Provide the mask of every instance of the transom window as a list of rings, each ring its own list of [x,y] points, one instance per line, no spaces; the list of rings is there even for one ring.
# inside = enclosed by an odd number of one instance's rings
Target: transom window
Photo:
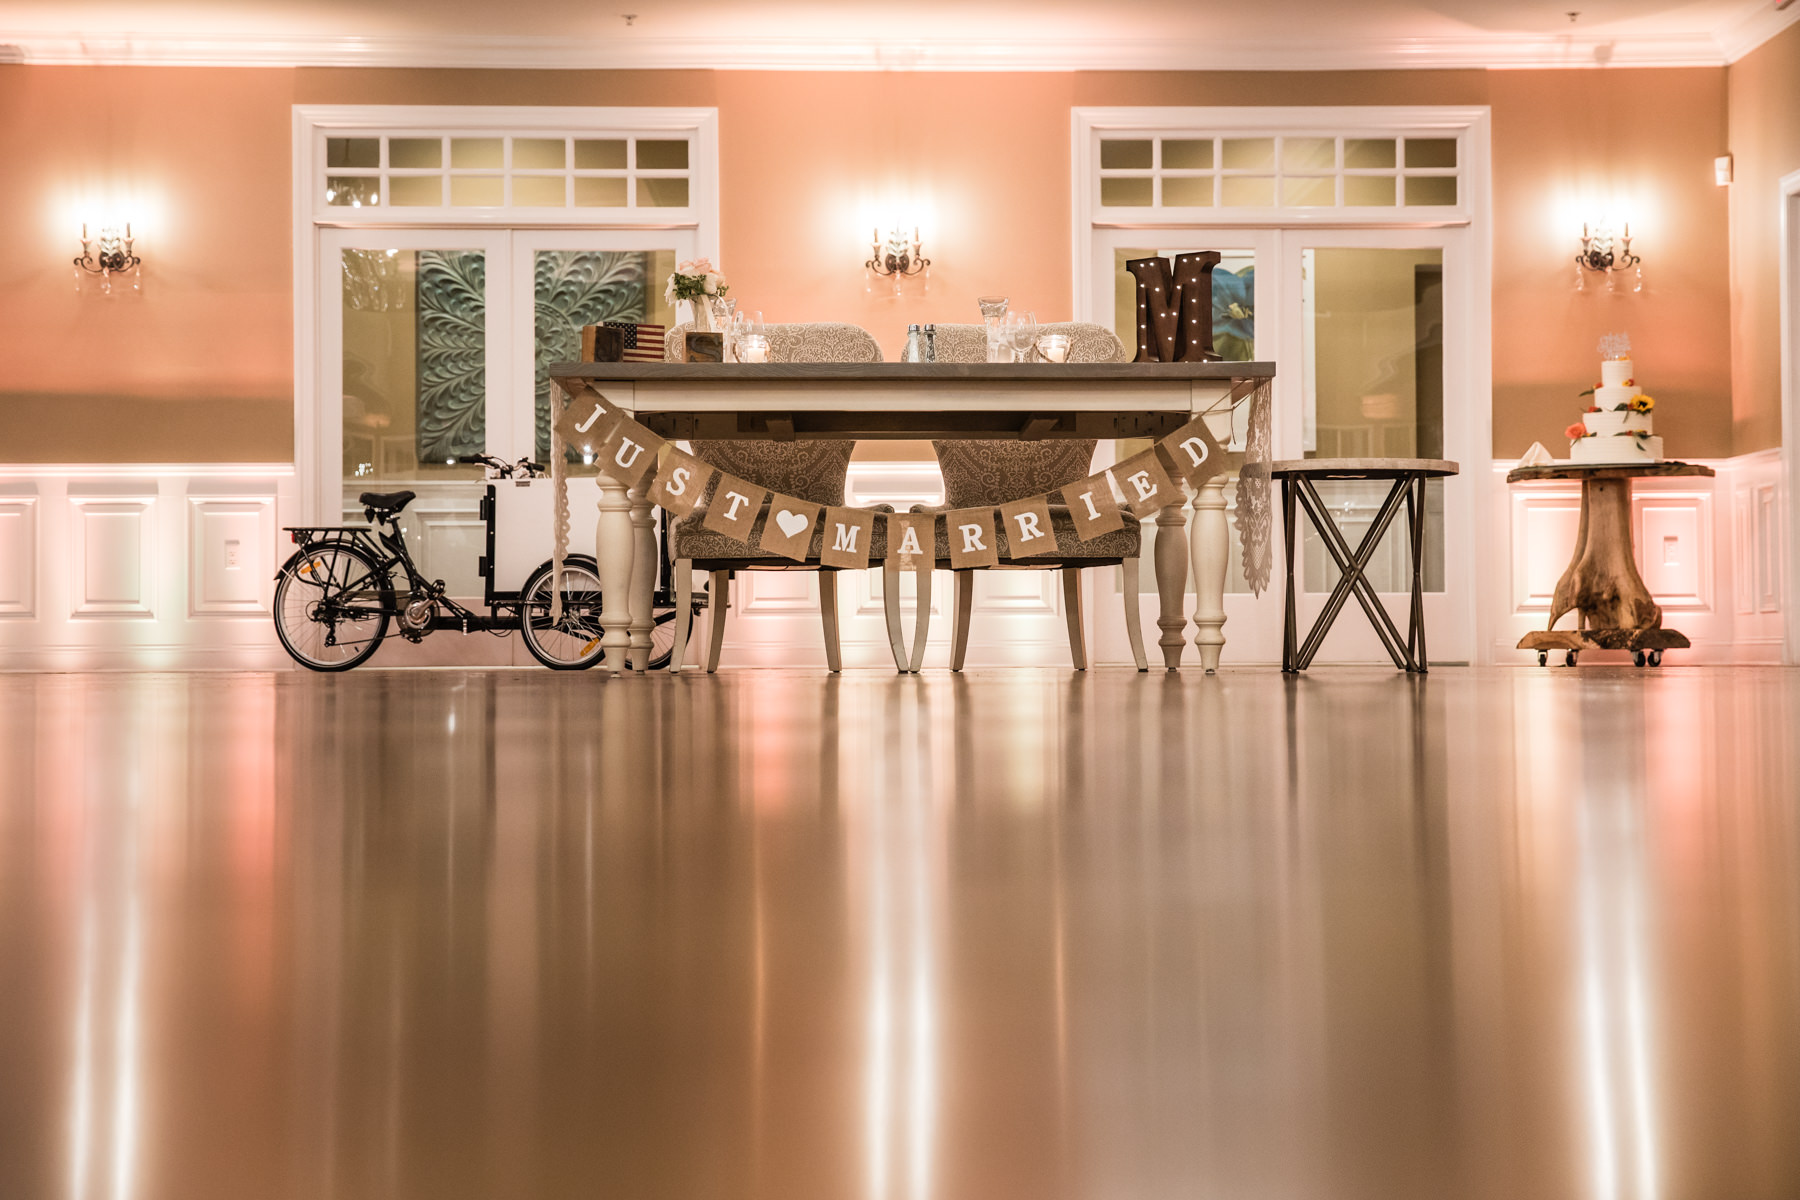
[[[1160,136],[1111,130],[1097,134],[1096,205],[1101,209],[1214,209],[1275,210],[1458,208],[1462,201],[1462,158],[1458,138],[1436,130],[1364,136],[1235,133],[1199,131]]]
[[[325,136],[322,203],[335,208],[386,208],[687,209],[692,203],[693,134],[674,133],[588,137],[567,134],[466,136],[398,133]]]

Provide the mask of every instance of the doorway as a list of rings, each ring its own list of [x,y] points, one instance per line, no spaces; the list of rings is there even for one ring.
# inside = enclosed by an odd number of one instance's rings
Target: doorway
[[[1092,239],[1090,311],[1105,315],[1133,354],[1135,281],[1123,268],[1129,258],[1214,249],[1223,259],[1213,274],[1214,346],[1227,360],[1275,362],[1274,454],[1277,459],[1354,458],[1450,458],[1475,471],[1487,454],[1466,374],[1451,368],[1474,352],[1468,230],[1459,226],[1415,229],[1211,228],[1180,231],[1096,230]],[[1476,654],[1473,481],[1456,477],[1428,487],[1424,600],[1436,662],[1469,662]],[[1262,597],[1252,594],[1244,577],[1234,521],[1227,579],[1225,662],[1272,662],[1280,659],[1283,619],[1280,568]],[[1302,628],[1319,612],[1339,576],[1323,542],[1302,517],[1297,566]],[[1321,483],[1321,494],[1352,546],[1360,542],[1386,494],[1386,483]],[[1404,611],[1410,585],[1409,548],[1397,523],[1380,542],[1368,576],[1393,611]],[[1375,632],[1353,612],[1335,623],[1318,656],[1322,663],[1388,662]],[[1239,411],[1231,449],[1243,449],[1245,412]]]
[[[694,255],[692,231],[413,229],[321,230],[317,281],[321,312],[318,371],[326,493],[336,496],[333,520],[361,521],[361,493],[411,490],[418,494],[402,520],[410,548],[426,577],[445,579],[451,595],[468,601],[482,594],[478,560],[487,551],[481,511],[484,468],[457,460],[482,453],[507,461],[549,459],[551,418],[548,364],[580,358],[580,328],[610,320],[668,328],[674,321],[661,286],[677,261]],[[592,466],[570,462],[570,476],[594,475]]]

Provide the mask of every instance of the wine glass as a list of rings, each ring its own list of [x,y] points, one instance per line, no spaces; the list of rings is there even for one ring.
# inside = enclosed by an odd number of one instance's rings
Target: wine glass
[[[1037,335],[1037,326],[1034,313],[1027,313],[1022,316],[1015,315],[1016,319],[1009,321],[1006,329],[1008,346],[1012,352],[1014,362],[1024,363],[1029,361],[1032,348],[1035,343]]]

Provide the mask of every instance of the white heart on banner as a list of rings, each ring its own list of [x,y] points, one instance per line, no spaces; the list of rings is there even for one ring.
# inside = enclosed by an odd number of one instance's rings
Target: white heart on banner
[[[791,538],[803,531],[810,523],[810,518],[804,514],[783,509],[775,514],[775,520],[777,525],[785,535]]]

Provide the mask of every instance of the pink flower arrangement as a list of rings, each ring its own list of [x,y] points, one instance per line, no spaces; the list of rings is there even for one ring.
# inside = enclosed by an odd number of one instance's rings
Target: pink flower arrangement
[[[674,272],[669,278],[665,292],[665,300],[672,304],[680,300],[693,300],[708,296],[721,297],[728,292],[729,286],[722,275],[706,257],[678,263]]]

